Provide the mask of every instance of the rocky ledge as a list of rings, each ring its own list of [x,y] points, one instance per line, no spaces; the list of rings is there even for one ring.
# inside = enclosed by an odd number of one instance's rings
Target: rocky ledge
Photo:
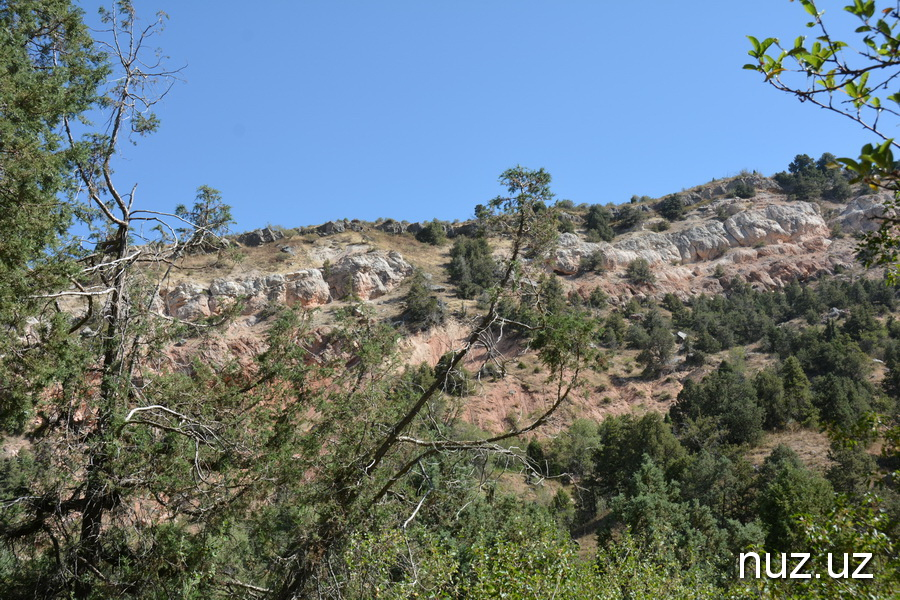
[[[732,249],[787,243],[799,244],[828,237],[829,230],[816,205],[804,202],[788,204],[773,204],[741,211],[740,200],[726,200],[707,207],[706,212],[713,211],[717,214],[735,213],[723,220],[710,219],[676,232],[655,233],[643,232],[614,243],[592,243],[583,241],[575,234],[561,234],[553,268],[563,274],[570,275],[578,272],[583,258],[597,255],[606,269],[614,270],[642,257],[652,265],[665,264],[685,264],[714,260],[723,256]]]
[[[375,298],[390,292],[412,273],[413,267],[397,252],[376,251],[346,256],[326,269],[305,269],[283,274],[260,274],[237,279],[214,279],[207,289],[192,282],[184,282],[171,289],[161,290],[159,309],[168,316],[189,321],[217,314],[243,301],[242,314],[254,314],[272,305],[315,307],[354,294],[364,300]]]

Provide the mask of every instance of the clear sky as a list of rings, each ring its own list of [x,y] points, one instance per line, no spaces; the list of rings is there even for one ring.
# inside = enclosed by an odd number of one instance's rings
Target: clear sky
[[[138,181],[138,203],[161,211],[192,201],[198,185],[217,187],[234,210],[237,232],[268,224],[298,226],[339,218],[466,219],[477,205],[499,194],[498,174],[516,164],[550,171],[557,197],[586,203],[626,202],[633,194],[657,197],[747,169],[769,174],[784,169],[797,153],[852,155],[869,139],[855,124],[771,89],[759,74],[741,69],[749,60],[747,35],[793,38],[805,33],[806,15],[799,3],[782,0],[646,0],[639,2],[588,0],[257,0],[134,0],[139,13],[149,19],[159,9],[171,16],[163,35],[155,39],[175,67],[184,65],[183,79],[159,107],[161,131],[126,150],[117,172],[128,185]],[[844,2],[823,0],[822,6],[837,16]],[[93,23],[98,0],[81,0]]]

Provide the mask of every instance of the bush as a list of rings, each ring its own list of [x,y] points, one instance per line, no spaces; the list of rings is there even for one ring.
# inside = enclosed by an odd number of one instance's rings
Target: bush
[[[450,281],[455,284],[461,297],[468,299],[474,298],[487,288],[493,286],[497,281],[497,271],[498,267],[492,256],[492,251],[486,239],[482,237],[477,238],[457,237],[450,252],[451,260],[449,269]]]
[[[447,239],[445,227],[436,219],[425,225],[415,236],[417,241],[434,245],[440,245],[446,242]]]
[[[642,210],[631,205],[625,205],[620,208],[617,223],[617,228],[621,230],[626,230],[638,226],[645,218],[645,214]]]
[[[599,273],[605,271],[605,254],[600,250],[595,250],[594,252],[587,256],[582,257],[579,267],[582,273],[593,272]]]
[[[599,286],[592,289],[588,297],[587,304],[593,308],[601,308],[606,307],[608,296]]]
[[[655,276],[648,261],[642,258],[638,258],[630,262],[626,270],[626,276],[629,281],[635,284],[645,284],[650,285],[655,283]]]
[[[743,181],[738,181],[735,185],[732,190],[733,194],[738,198],[747,199],[755,197],[756,193],[755,187]]]
[[[703,432],[699,435],[692,436],[699,447],[715,442],[717,437],[729,444],[757,443],[762,435],[765,411],[759,404],[755,387],[744,375],[726,362],[722,362],[718,369],[698,383],[688,379],[670,412],[671,420],[677,425]]]
[[[595,242],[600,241],[611,241],[614,237],[614,233],[611,224],[611,215],[609,210],[605,207],[596,203],[590,207],[585,218],[585,223],[589,241]]]
[[[417,269],[412,276],[409,290],[405,298],[406,307],[402,316],[412,330],[423,329],[443,323],[446,317],[446,309],[444,303],[430,292],[428,281],[423,271]]]
[[[574,223],[568,219],[558,219],[557,226],[557,231],[560,233],[574,233],[575,229]]]
[[[461,363],[454,368],[450,369],[454,356],[454,352],[448,352],[441,357],[434,369],[434,375],[437,380],[442,382],[441,389],[443,392],[454,396],[462,397],[470,395],[473,391],[474,387],[471,381],[471,374],[463,367]]]
[[[677,195],[670,195],[665,198],[656,205],[655,209],[658,214],[669,221],[673,221],[682,219],[685,212],[685,208],[681,196]]]

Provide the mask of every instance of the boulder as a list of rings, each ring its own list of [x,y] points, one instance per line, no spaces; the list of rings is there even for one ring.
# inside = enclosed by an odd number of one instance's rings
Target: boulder
[[[279,240],[285,236],[279,231],[268,227],[244,233],[238,236],[237,241],[245,246],[251,247],[255,247],[266,243],[270,243]]]
[[[345,224],[341,221],[329,221],[317,227],[316,230],[319,235],[331,235],[345,232]]]
[[[847,233],[868,232],[876,230],[879,226],[878,218],[885,215],[884,200],[890,198],[889,194],[884,196],[880,195],[873,195],[859,196],[850,202],[837,218],[836,222],[840,224],[842,230]]]
[[[397,286],[412,273],[413,267],[397,252],[374,251],[369,253],[346,256],[331,266],[327,281],[332,291],[332,298],[341,299],[353,293],[365,300],[382,296]]]
[[[181,320],[191,321],[209,316],[211,312],[206,291],[197,284],[185,282],[178,285],[173,289],[163,294],[165,314]]]
[[[478,235],[480,227],[477,221],[468,222],[456,225],[450,228],[447,236],[452,238],[458,236],[475,237]]]
[[[407,230],[408,224],[399,222],[392,219],[388,219],[376,227],[376,229],[389,233],[396,234],[401,234]]]
[[[319,269],[306,269],[284,275],[286,282],[285,301],[288,306],[292,306],[296,304],[306,307],[323,305],[331,300],[330,289]]]

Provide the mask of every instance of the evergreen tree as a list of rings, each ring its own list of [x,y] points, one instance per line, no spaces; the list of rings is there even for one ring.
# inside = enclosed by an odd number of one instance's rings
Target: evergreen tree
[[[614,237],[614,232],[611,225],[612,217],[609,210],[604,206],[599,204],[595,204],[590,206],[585,218],[585,224],[589,241],[601,241],[610,242]]]
[[[461,236],[456,238],[450,252],[451,261],[449,267],[450,280],[455,284],[461,297],[466,298],[473,298],[483,291],[493,286],[498,280],[498,266],[492,255],[492,250],[485,237],[470,238]]]

